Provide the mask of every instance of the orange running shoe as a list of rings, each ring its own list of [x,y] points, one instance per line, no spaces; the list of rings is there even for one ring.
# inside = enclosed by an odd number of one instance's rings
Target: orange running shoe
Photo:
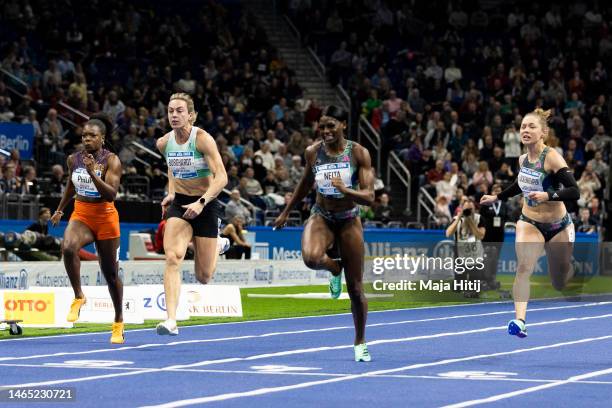
[[[114,344],[122,344],[125,342],[124,333],[124,323],[122,322],[116,322],[112,324],[112,328],[111,343]]]
[[[74,322],[78,320],[80,314],[80,310],[82,306],[86,304],[86,298],[75,298],[72,302],[69,313],[67,317],[67,321],[70,322]]]

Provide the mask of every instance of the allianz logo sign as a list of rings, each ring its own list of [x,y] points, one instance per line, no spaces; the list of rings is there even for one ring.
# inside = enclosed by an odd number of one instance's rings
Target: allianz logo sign
[[[0,273],[0,289],[17,289],[19,290],[28,289],[28,273],[25,269],[21,269],[18,273],[12,273],[7,275],[6,273]]]

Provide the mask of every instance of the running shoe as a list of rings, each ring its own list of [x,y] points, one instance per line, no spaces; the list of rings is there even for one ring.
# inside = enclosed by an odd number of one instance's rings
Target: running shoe
[[[524,338],[527,337],[527,331],[525,323],[522,320],[516,319],[509,321],[508,328],[508,332],[510,335],[514,335],[520,338]]]
[[[229,238],[217,236],[217,247],[219,255],[223,255],[230,247],[231,246]]]
[[[125,342],[124,333],[124,323],[122,322],[116,322],[112,324],[111,344],[122,344]]]
[[[67,317],[67,321],[69,322],[73,322],[77,321],[80,315],[80,311],[82,306],[86,304],[86,298],[75,298],[72,302],[71,304],[69,313]]]
[[[175,322],[169,321],[171,320],[166,320],[166,321],[159,323],[156,327],[156,331],[158,335],[167,335],[174,336],[178,335],[178,328]]]
[[[340,297],[342,290],[342,273],[340,273],[340,274],[336,276],[332,275],[330,278],[329,283],[329,287],[330,295],[332,299],[337,299]]]
[[[366,343],[362,343],[354,346],[355,357],[355,361],[358,362],[369,362],[371,361],[371,357],[368,350],[367,345]]]

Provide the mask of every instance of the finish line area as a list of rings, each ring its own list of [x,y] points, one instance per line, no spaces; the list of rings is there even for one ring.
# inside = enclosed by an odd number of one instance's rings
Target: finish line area
[[[612,359],[607,357],[612,346],[612,303],[593,297],[586,301],[572,302],[560,299],[530,301],[528,327],[530,336],[522,340],[507,334],[507,323],[514,315],[511,302],[501,302],[370,312],[366,334],[373,362],[360,364],[353,361],[353,324],[350,314],[343,314],[181,327],[178,337],[159,337],[152,328],[126,331],[126,345],[114,346],[108,345],[108,332],[11,339],[0,342],[0,387],[5,388],[71,388],[79,406],[96,406],[113,401],[123,401],[121,405],[171,407],[196,405],[285,407],[290,400],[292,405],[345,406],[358,403],[404,406],[408,403],[426,407],[450,406],[461,407],[492,403],[502,406],[514,404],[543,405],[553,400],[558,407],[608,406],[612,387]]]

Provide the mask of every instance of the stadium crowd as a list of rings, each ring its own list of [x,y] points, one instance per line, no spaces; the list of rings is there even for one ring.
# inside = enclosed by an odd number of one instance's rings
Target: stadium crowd
[[[604,195],[609,179],[612,78],[608,73],[612,59],[611,8],[596,2],[574,2],[570,5],[516,2],[490,2],[497,7],[485,10],[475,1],[447,1],[419,2],[347,0],[341,1],[294,0],[279,3],[300,30],[304,44],[313,47],[327,66],[331,84],[341,84],[351,96],[355,113],[364,115],[382,136],[383,159],[391,150],[405,160],[417,189],[423,185],[437,201],[435,223],[444,227],[464,194],[478,198],[496,184],[504,185],[515,177],[518,156],[522,153],[518,130],[523,115],[537,107],[554,109],[548,145],[560,151],[574,172],[581,190],[581,198],[571,211],[578,215],[579,207],[590,210],[586,221],[601,225]],[[60,194],[66,174],[65,157],[79,147],[82,118],[65,105],[88,114],[103,110],[117,123],[112,143],[124,164],[123,192],[127,197],[144,194],[157,200],[165,194],[164,164],[135,146],[133,142],[155,151],[155,140],[168,130],[165,105],[171,92],[182,91],[192,95],[199,115],[196,124],[214,136],[228,171],[231,213],[245,213],[241,197],[262,208],[281,208],[303,172],[303,151],[316,138],[311,126],[322,113],[316,101],[306,100],[293,72],[272,47],[254,17],[236,4],[212,1],[181,8],[169,3],[108,1],[103,3],[66,0],[52,4],[40,0],[0,1],[0,61],[5,74],[0,81],[0,120],[34,124],[36,139],[35,161],[22,163],[15,151],[10,158],[0,155],[0,192]],[[376,207],[362,209],[363,219],[385,222],[401,217],[401,209],[395,208],[378,182]],[[7,88],[19,89],[12,76],[27,84],[21,99]],[[301,211],[306,216],[311,201],[307,201]],[[520,201],[510,204],[516,215]]]

